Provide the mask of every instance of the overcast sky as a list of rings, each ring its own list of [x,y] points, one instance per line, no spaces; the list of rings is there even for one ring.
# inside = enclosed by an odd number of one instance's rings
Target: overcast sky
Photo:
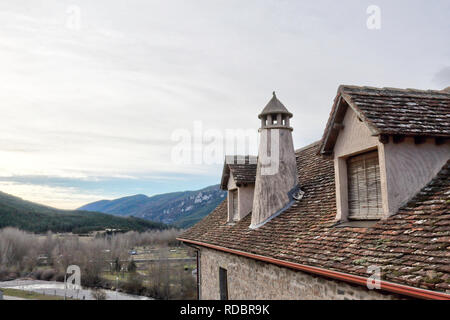
[[[221,164],[193,165],[174,163],[171,153],[176,142],[171,139],[173,132],[180,129],[192,131],[197,120],[205,130],[214,129],[223,132],[228,129],[258,130],[259,123],[257,116],[276,90],[278,97],[295,116],[292,120],[295,147],[299,148],[320,139],[339,84],[346,84],[428,89],[441,89],[450,85],[450,1],[384,1],[190,0],[131,0],[15,1],[0,0],[0,190],[26,199],[61,208],[75,208],[92,201],[141,193],[148,195],[183,190],[192,190],[218,183],[221,175]],[[366,11],[371,4],[381,9],[381,29],[368,29],[366,22],[370,15]]]

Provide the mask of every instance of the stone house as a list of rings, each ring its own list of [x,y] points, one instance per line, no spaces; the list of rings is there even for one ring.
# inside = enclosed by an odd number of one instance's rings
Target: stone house
[[[407,298],[450,299],[450,92],[444,91],[340,86],[321,140],[298,150],[294,150],[289,119],[293,116],[275,95],[261,113],[260,142],[258,157],[227,157],[224,165],[221,188],[228,191],[228,198],[209,215],[178,238],[197,250],[199,299],[398,299]]]

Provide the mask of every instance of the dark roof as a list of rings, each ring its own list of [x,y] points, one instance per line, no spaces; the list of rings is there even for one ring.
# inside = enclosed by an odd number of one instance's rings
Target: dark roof
[[[320,144],[316,143],[297,152],[297,166],[304,196],[283,213],[257,229],[249,229],[251,213],[233,225],[227,224],[227,201],[223,202],[209,215],[182,235],[181,238],[276,259],[367,277],[367,267],[373,265],[382,266],[382,279],[396,283],[443,292],[450,290],[450,215],[449,211],[450,195],[450,160],[431,183],[425,187],[405,206],[396,214],[369,227],[343,227],[335,224],[336,207],[333,159],[317,155]]]
[[[273,97],[258,116],[258,118],[262,119],[262,116],[270,114],[285,114],[292,118],[293,115],[287,109],[278,99],[276,96],[275,92],[273,92]]]
[[[257,156],[246,156],[227,156],[224,165],[221,182],[221,187],[223,190],[227,190],[227,183],[231,173],[237,185],[250,184],[254,184],[256,175],[257,165]]]
[[[341,123],[348,107],[352,108],[361,120],[367,124],[373,135],[394,135],[409,136],[450,137],[450,93],[443,91],[385,88],[362,87],[341,85],[338,90],[322,140],[322,153],[330,153],[338,136],[339,126],[334,125]]]

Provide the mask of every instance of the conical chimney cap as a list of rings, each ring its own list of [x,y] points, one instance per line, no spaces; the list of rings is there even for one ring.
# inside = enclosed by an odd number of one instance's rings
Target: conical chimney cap
[[[261,119],[263,116],[271,114],[284,114],[288,115],[289,118],[292,118],[293,114],[288,111],[284,105],[280,102],[276,96],[275,92],[274,90],[272,99],[269,102],[258,116]]]

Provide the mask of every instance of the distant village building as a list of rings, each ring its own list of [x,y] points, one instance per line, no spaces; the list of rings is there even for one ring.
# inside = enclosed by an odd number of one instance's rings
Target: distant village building
[[[182,235],[179,239],[198,250],[199,299],[388,299],[409,298],[450,299],[450,92],[446,91],[427,91],[406,89],[340,86],[337,93],[322,139],[294,152],[290,123],[291,114],[275,95],[261,113],[259,157],[243,156],[227,157],[220,186],[229,193],[227,199],[209,215]]]

